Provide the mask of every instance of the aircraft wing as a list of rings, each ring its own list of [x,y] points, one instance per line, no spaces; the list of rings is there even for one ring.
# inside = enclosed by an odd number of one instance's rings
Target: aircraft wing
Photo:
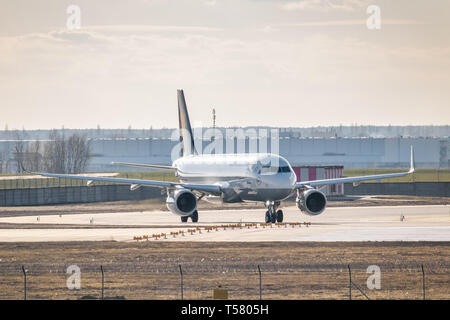
[[[222,191],[220,186],[216,185],[200,184],[196,184],[173,182],[151,180],[139,179],[132,179],[109,177],[80,176],[81,175],[65,174],[41,173],[32,173],[47,177],[72,179],[85,180],[89,182],[93,182],[97,181],[106,182],[129,184],[133,187],[134,186],[150,186],[154,187],[174,189],[179,188],[183,188],[188,189],[192,191],[198,191],[216,195],[220,195]]]
[[[384,174],[375,175],[361,176],[342,178],[336,178],[320,180],[303,181],[296,184],[296,189],[319,186],[352,182],[356,182],[372,180],[378,180],[396,177],[400,177],[405,176],[411,174],[415,171],[414,164],[414,151],[411,145],[410,167],[409,171],[405,172],[398,173]]]
[[[143,164],[133,163],[115,162],[111,162],[112,165],[119,165],[124,166],[137,167],[154,169],[166,171],[173,171],[171,172],[177,171],[177,168],[170,166],[163,165]]]

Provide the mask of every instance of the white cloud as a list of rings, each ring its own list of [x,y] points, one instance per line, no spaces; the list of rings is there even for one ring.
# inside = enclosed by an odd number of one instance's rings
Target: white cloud
[[[208,6],[215,6],[217,3],[217,1],[215,0],[204,0],[204,4]]]
[[[270,31],[275,30],[279,28],[286,27],[334,27],[357,26],[366,26],[367,20],[348,19],[346,20],[330,20],[312,21],[296,23],[286,23],[268,26],[264,27],[263,31]],[[426,25],[429,23],[415,20],[393,19],[383,19],[381,25],[384,26],[411,26],[415,25],[419,26],[422,25]]]
[[[353,11],[360,8],[364,7],[368,0],[297,0],[295,1],[289,1],[285,3],[281,4],[281,8],[288,10],[303,10],[326,11],[334,10],[347,11]]]
[[[81,29],[72,31],[62,30],[11,37],[0,37],[0,96],[8,111],[4,117],[11,127],[58,127],[63,124],[67,127],[95,127],[99,122],[102,127],[124,127],[131,123],[133,127],[164,126],[176,126],[175,89],[184,86],[195,115],[205,123],[209,123],[209,112],[204,112],[213,102],[224,125],[273,124],[271,119],[277,119],[277,125],[304,125],[345,122],[352,113],[352,121],[383,122],[383,113],[389,113],[393,123],[407,113],[413,122],[435,118],[433,111],[448,105],[450,74],[450,49],[448,45],[422,46],[420,42],[386,43],[378,40],[386,34],[349,32],[350,28],[326,28],[331,27],[361,24],[363,32],[369,32],[364,27],[365,21],[356,19],[329,20],[289,23],[282,19],[267,23],[264,32],[244,27],[228,30],[220,27],[160,25],[151,26],[123,25],[86,26]],[[391,24],[413,24],[418,22],[406,20],[384,20]],[[434,103],[426,109],[420,107],[430,100]],[[305,29],[295,27],[320,26],[324,28]],[[437,119],[446,119],[445,110]],[[324,119],[324,114],[333,115]]]

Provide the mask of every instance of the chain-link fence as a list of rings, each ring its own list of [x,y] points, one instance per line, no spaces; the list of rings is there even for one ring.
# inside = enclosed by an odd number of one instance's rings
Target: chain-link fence
[[[213,289],[221,288],[228,291],[228,299],[395,299],[450,299],[450,275],[448,266],[435,267],[423,266],[417,265],[399,266],[379,265],[379,273],[371,272],[366,265],[295,266],[284,263],[260,265],[260,273],[257,265],[249,264],[245,267],[231,263],[220,264],[204,261],[197,264],[177,265],[167,265],[163,268],[151,266],[151,261],[130,261],[117,264],[111,262],[100,265],[95,263],[76,265],[78,272],[73,272],[68,269],[70,265],[55,264],[49,265],[37,263],[23,267],[17,264],[0,264],[0,299],[102,299],[197,299],[213,299]]]

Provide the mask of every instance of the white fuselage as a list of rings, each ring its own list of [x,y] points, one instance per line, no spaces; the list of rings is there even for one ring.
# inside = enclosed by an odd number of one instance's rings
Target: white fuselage
[[[197,183],[214,184],[219,185],[224,192],[222,199],[225,202],[236,202],[248,200],[255,201],[276,201],[284,199],[290,195],[294,190],[296,182],[296,176],[287,160],[279,155],[269,154],[209,154],[207,155],[191,155],[180,158],[173,162],[173,166],[177,168],[176,174],[182,182],[191,183]]]

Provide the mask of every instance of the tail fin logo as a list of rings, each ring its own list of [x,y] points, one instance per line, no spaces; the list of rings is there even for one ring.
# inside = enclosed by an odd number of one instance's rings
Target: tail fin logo
[[[178,107],[179,125],[181,149],[181,154],[183,157],[192,154],[197,154],[194,143],[194,139],[192,130],[187,109],[184,93],[182,89],[177,89]]]

